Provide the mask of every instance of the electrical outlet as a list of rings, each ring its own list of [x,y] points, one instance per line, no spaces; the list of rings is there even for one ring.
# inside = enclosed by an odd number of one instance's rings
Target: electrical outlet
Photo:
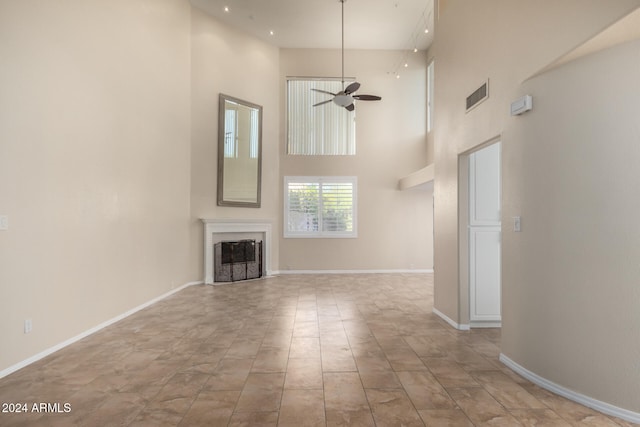
[[[32,330],[32,319],[26,319],[24,322],[24,333],[26,334],[31,332]]]
[[[8,230],[9,226],[8,221],[8,215],[0,215],[0,230]]]

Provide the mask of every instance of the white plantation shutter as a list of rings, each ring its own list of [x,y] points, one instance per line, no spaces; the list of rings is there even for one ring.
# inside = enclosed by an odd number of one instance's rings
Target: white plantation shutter
[[[288,199],[288,230],[294,232],[317,232],[319,221],[319,200],[318,196],[320,189],[319,183],[295,182],[290,182],[287,189]]]
[[[353,217],[352,213],[353,201],[353,183],[349,182],[324,182],[322,185],[322,230],[326,232],[336,231],[349,232],[353,231]]]
[[[314,88],[334,93],[342,91],[342,82],[337,80],[289,79],[287,83],[287,132],[288,144],[287,153],[291,155],[355,155],[355,111],[350,112],[330,102],[321,106],[313,107],[316,103],[332,99],[332,95],[315,92],[310,89]]]
[[[356,196],[357,182],[356,177],[285,177],[285,237],[357,237],[356,228]]]

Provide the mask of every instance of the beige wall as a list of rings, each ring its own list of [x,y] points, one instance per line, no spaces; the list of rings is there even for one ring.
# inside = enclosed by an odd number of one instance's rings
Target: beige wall
[[[191,58],[192,165],[191,174],[191,236],[190,265],[194,277],[203,278],[203,225],[199,218],[234,219],[258,219],[272,222],[274,236],[278,236],[280,227],[279,217],[281,210],[279,198],[280,193],[278,157],[280,106],[278,79],[279,67],[279,49],[227,26],[198,9],[192,8],[191,37],[192,41]],[[217,175],[218,97],[221,93],[263,106],[262,163],[262,195],[260,208],[217,207]],[[278,240],[274,238],[272,245],[272,269],[278,269]]]
[[[504,134],[511,146],[506,152],[505,166],[510,179],[504,182],[505,215],[522,214],[523,234],[505,233],[503,353],[536,373],[592,397],[640,412],[640,337],[636,326],[640,324],[640,244],[640,228],[634,224],[640,208],[640,172],[636,166],[640,155],[640,131],[637,102],[640,97],[640,40],[575,61],[524,83],[521,89],[536,96],[535,112],[507,125]]]
[[[289,175],[354,175],[358,177],[358,239],[283,239],[280,233],[280,270],[341,270],[432,269],[432,191],[398,190],[399,179],[426,166],[427,157],[426,128],[426,60],[423,52],[409,56],[409,67],[403,70],[400,80],[389,74],[402,58],[402,53],[395,51],[347,51],[345,55],[345,76],[355,76],[362,85],[358,93],[380,95],[383,99],[378,102],[358,102],[356,109],[356,131],[357,147],[355,156],[286,156],[285,102],[286,76],[339,77],[341,71],[340,50],[316,50],[282,49],[281,54],[280,87],[282,111],[280,123],[280,186],[283,186],[283,177]]]
[[[436,41],[428,54],[436,59],[435,170],[435,307],[459,324],[468,322],[468,303],[460,291],[458,211],[458,161],[460,154],[496,137],[502,137],[503,223],[503,353],[531,371],[562,386],[630,410],[639,411],[637,366],[640,344],[629,325],[638,324],[637,305],[637,253],[632,227],[625,235],[621,221],[637,212],[637,198],[629,194],[640,177],[623,163],[637,151],[638,130],[630,97],[637,96],[637,45],[591,57],[522,83],[530,76],[596,34],[638,6],[638,0],[600,1],[526,2],[449,0],[436,25]],[[464,112],[464,99],[486,79],[490,78],[490,98],[468,114]],[[526,92],[534,96],[534,110],[523,117],[509,117],[509,103]],[[512,233],[511,217],[521,214],[523,233]],[[593,96],[581,94],[593,89],[596,78],[601,85]]]
[[[202,279],[202,225],[198,218],[259,219],[273,222],[274,237],[271,268],[320,269],[419,269],[432,268],[431,191],[397,191],[398,179],[425,166],[425,67],[423,54],[410,59],[411,67],[398,83],[386,73],[398,62],[398,52],[353,52],[355,66],[346,70],[360,78],[368,92],[383,95],[384,102],[359,106],[359,147],[357,157],[295,161],[284,156],[283,111],[284,75],[334,75],[339,68],[339,51],[287,52],[282,62],[279,49],[231,29],[184,2],[138,0],[94,3],[69,0],[52,5],[29,1],[0,3],[0,83],[0,214],[9,216],[10,230],[0,232],[0,334],[7,345],[0,354],[0,371],[188,282]],[[283,174],[355,174],[360,179],[358,240],[293,241],[280,251]],[[263,140],[262,207],[256,210],[216,206],[217,107],[220,92],[263,105]],[[23,334],[24,319],[33,319],[33,333]],[[316,255],[320,263],[308,263]],[[281,174],[280,159],[286,162]]]
[[[186,2],[152,0],[47,2],[26,0],[0,2],[0,212],[9,216],[9,231],[0,231],[0,371],[193,279],[188,269],[189,179],[190,158],[189,83],[190,43],[189,39],[190,5]],[[23,321],[33,319],[33,332],[23,334]]]

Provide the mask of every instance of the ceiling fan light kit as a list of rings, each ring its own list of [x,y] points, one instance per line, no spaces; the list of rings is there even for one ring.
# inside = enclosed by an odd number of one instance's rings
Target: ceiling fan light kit
[[[314,107],[326,104],[332,101],[337,105],[345,108],[349,111],[353,111],[355,109],[354,100],[371,101],[376,101],[381,100],[381,97],[374,95],[356,95],[355,92],[360,88],[360,83],[356,82],[351,83],[345,89],[344,85],[345,81],[344,76],[344,4],[347,0],[337,0],[341,3],[342,13],[342,45],[341,49],[342,67],[341,78],[343,90],[337,93],[334,93],[318,89],[311,89],[317,92],[332,95],[334,98],[317,103],[313,105]]]

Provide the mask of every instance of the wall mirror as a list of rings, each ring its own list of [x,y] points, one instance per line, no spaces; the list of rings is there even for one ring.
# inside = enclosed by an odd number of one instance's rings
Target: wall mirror
[[[261,191],[261,168],[262,110],[261,106],[226,95],[219,94],[218,163],[217,204],[221,206],[252,207],[260,207]]]

